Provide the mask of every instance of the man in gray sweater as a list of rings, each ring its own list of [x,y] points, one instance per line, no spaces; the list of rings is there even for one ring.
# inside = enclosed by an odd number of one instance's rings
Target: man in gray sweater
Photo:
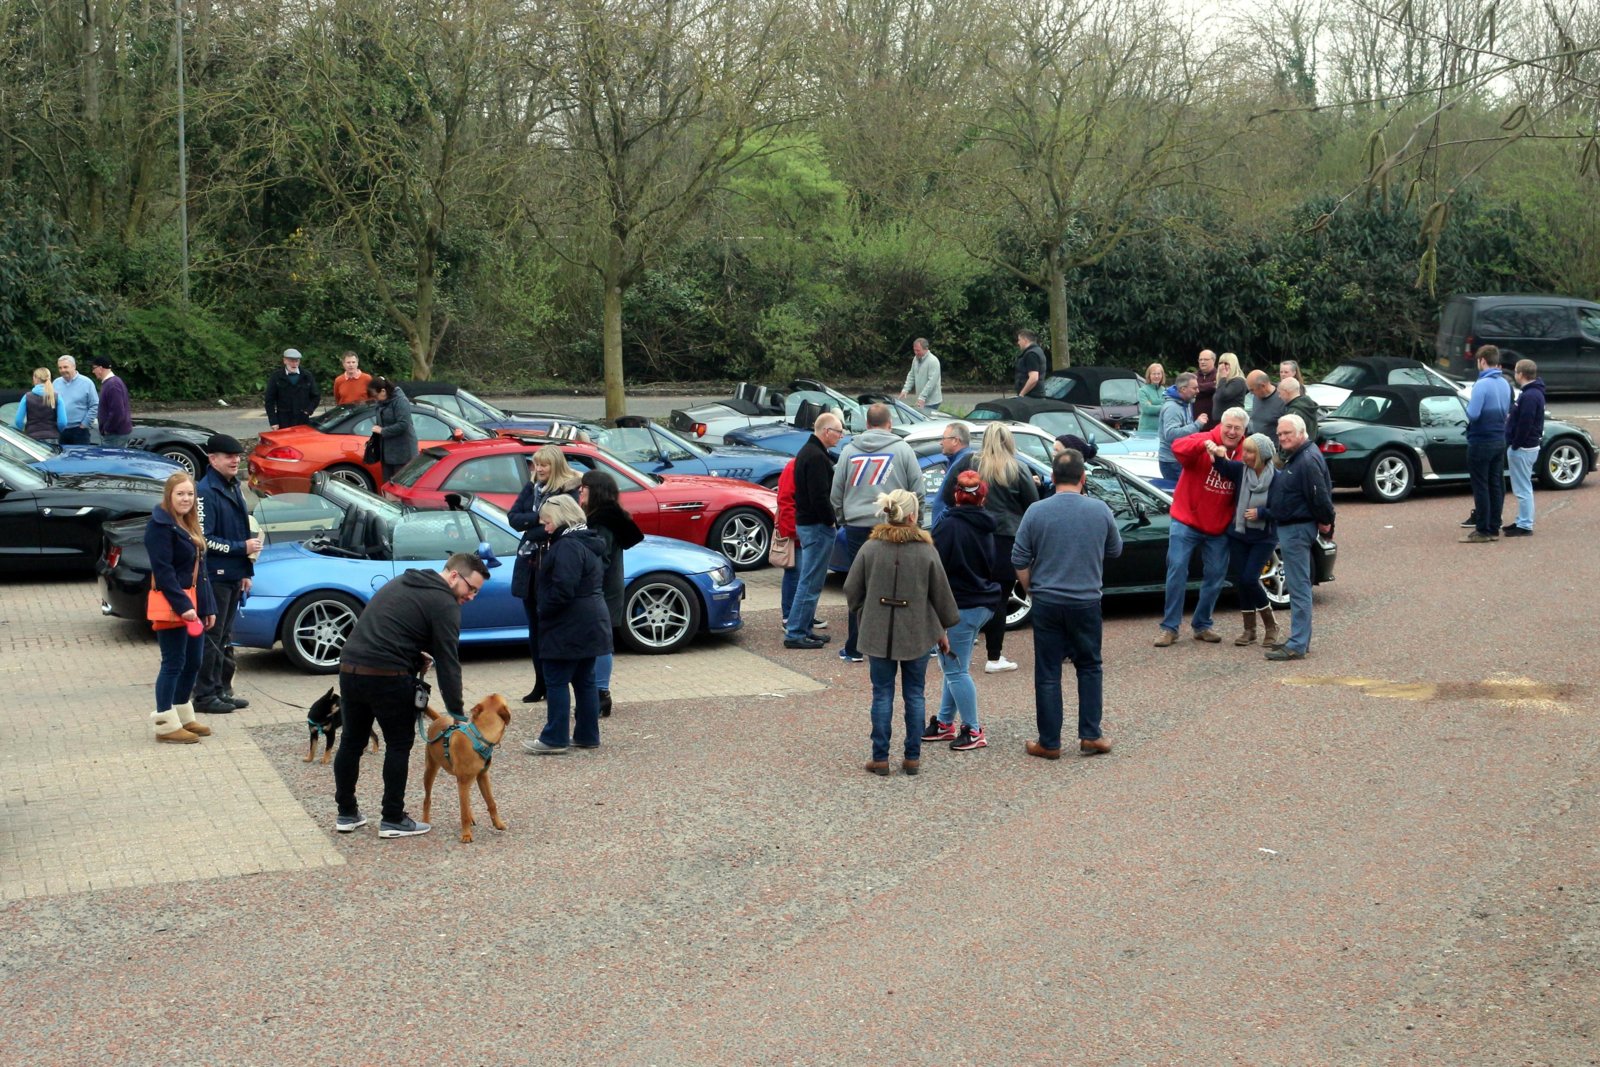
[[[1032,624],[1034,633],[1037,740],[1026,742],[1027,754],[1051,760],[1060,758],[1063,709],[1061,674],[1063,660],[1072,660],[1077,676],[1079,752],[1089,756],[1110,752],[1112,743],[1102,735],[1103,676],[1101,650],[1104,559],[1120,556],[1123,545],[1116,522],[1105,502],[1084,495],[1087,469],[1081,453],[1069,448],[1056,457],[1052,469],[1055,495],[1027,509],[1017,533],[1011,559],[1021,585],[1032,597]]]

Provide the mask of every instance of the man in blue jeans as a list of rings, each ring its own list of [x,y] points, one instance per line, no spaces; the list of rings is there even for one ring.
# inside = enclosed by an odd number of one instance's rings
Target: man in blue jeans
[[[790,649],[819,649],[827,643],[827,637],[812,632],[812,624],[833,551],[835,516],[831,500],[834,464],[828,450],[836,445],[843,435],[842,422],[836,414],[826,412],[816,417],[812,435],[798,452],[794,465],[796,534],[800,549],[796,590],[787,615],[784,646]]]
[[[1275,661],[1302,660],[1309,650],[1312,633],[1312,563],[1317,534],[1331,532],[1335,515],[1331,492],[1331,481],[1321,451],[1310,441],[1300,415],[1285,415],[1279,419],[1277,435],[1281,465],[1269,489],[1266,517],[1277,525],[1280,551],[1291,604],[1290,637],[1282,644],[1266,651],[1266,659]]]
[[[1507,537],[1530,536],[1534,531],[1535,508],[1532,474],[1541,447],[1546,408],[1544,382],[1539,378],[1535,360],[1521,359],[1515,366],[1515,376],[1520,393],[1514,404],[1507,426],[1507,457],[1513,491],[1518,503],[1516,522],[1502,527],[1501,534]]]
[[[1105,502],[1083,495],[1087,465],[1078,451],[1069,449],[1056,456],[1052,469],[1055,495],[1028,508],[1018,528],[1011,559],[1021,586],[1031,595],[1035,654],[1034,676],[1038,739],[1026,743],[1027,754],[1050,760],[1060,759],[1063,710],[1061,677],[1063,661],[1071,659],[1077,675],[1079,751],[1087,756],[1110,752],[1112,744],[1102,733],[1103,680],[1101,607],[1104,560],[1121,555],[1122,542],[1115,519]]]
[[[1506,456],[1506,425],[1511,406],[1511,389],[1500,370],[1500,351],[1495,345],[1483,345],[1476,352],[1479,375],[1474,384],[1467,410],[1467,466],[1473,493],[1475,528],[1458,539],[1463,543],[1490,543],[1498,540],[1505,493]]]

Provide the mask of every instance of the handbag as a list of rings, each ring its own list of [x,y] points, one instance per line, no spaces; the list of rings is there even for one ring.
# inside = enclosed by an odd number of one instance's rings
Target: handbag
[[[146,615],[148,620],[158,629],[174,628],[183,625],[184,621],[173,609],[166,595],[156,587],[154,573],[151,577],[151,588],[147,593]],[[198,613],[197,589],[199,560],[197,556],[192,584],[184,590]]]
[[[768,557],[769,565],[783,569],[791,569],[795,566],[794,539],[789,537],[775,535],[772,539]]]
[[[362,462],[369,465],[379,463],[381,459],[381,439],[379,434],[372,434],[369,438],[365,446],[362,457]]]

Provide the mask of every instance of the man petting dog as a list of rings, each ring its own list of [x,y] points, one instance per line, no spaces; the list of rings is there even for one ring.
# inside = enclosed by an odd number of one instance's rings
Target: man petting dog
[[[409,758],[420,708],[421,678],[431,657],[446,710],[456,719],[464,719],[458,646],[462,606],[475,597],[489,576],[486,563],[474,553],[457,553],[448,559],[442,572],[409,569],[377,590],[343,646],[340,665],[341,705],[345,730],[333,763],[338,832],[352,832],[367,823],[359,809],[355,793],[364,743],[375,721],[385,741],[380,839],[425,835],[432,827],[407,816],[404,802]]]

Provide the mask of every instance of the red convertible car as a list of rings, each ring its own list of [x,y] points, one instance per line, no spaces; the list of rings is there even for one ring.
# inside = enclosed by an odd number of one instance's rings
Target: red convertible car
[[[248,482],[258,494],[309,493],[313,474],[326,470],[330,477],[375,492],[381,475],[380,463],[365,464],[362,455],[374,426],[376,406],[372,404],[334,406],[308,424],[263,432],[248,459]],[[410,422],[420,444],[424,446],[454,440],[486,439],[493,435],[451,413],[420,404],[413,407]]]
[[[617,481],[621,505],[645,533],[687,541],[722,553],[741,571],[765,565],[776,516],[776,495],[773,490],[729,478],[702,476],[658,476],[639,471],[603,448],[587,443],[528,436],[518,436],[428,446],[381,489],[384,494],[402,503],[426,507],[445,507],[448,493],[471,493],[509,509],[530,475],[527,457],[545,444],[556,444],[576,471],[601,470]]]

